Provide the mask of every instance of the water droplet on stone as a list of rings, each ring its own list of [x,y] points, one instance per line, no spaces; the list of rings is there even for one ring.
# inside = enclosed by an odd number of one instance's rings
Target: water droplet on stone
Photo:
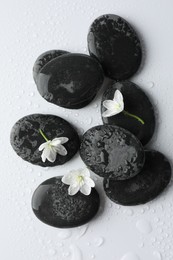
[[[148,234],[151,233],[152,229],[150,222],[146,220],[142,219],[138,221],[137,220],[136,227],[138,230],[139,231],[144,234]]]

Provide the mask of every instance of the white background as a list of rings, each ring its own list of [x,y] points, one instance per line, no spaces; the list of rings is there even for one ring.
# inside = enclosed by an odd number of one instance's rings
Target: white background
[[[78,155],[64,166],[45,170],[23,161],[15,153],[10,146],[9,137],[12,125],[20,118],[31,113],[50,113],[61,116],[74,124],[78,129],[80,133],[101,122],[100,113],[100,95],[89,105],[84,109],[73,111],[63,109],[47,102],[37,92],[32,76],[32,67],[35,60],[42,52],[52,49],[62,49],[74,52],[87,53],[87,44],[86,40],[88,29],[92,21],[101,14],[110,13],[118,14],[128,20],[136,28],[143,42],[144,50],[144,56],[143,65],[138,73],[132,80],[146,91],[155,105],[158,116],[157,130],[152,141],[149,146],[162,152],[172,161],[173,127],[172,121],[173,105],[173,8],[172,0],[54,0],[0,0],[0,80],[1,95],[0,108],[0,166],[0,259],[5,260],[67,260],[87,260],[91,259],[102,260],[156,260],[160,259],[167,260],[173,259],[173,222],[172,185],[156,200],[143,206],[131,207],[120,207],[110,202],[103,193],[101,180],[96,180],[102,199],[102,211],[86,226],[69,230],[61,230],[45,225],[34,216],[31,209],[31,201],[32,193],[39,184],[48,178],[66,173],[69,169],[76,169],[84,166]]]

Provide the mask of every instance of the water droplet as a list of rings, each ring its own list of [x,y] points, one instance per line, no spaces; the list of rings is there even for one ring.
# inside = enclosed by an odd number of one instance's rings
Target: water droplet
[[[79,231],[77,237],[76,235],[76,239],[78,239],[82,237],[83,236],[85,236],[83,235],[87,232],[88,226],[89,225],[86,225],[78,228]]]
[[[75,113],[75,116],[78,117],[80,115],[77,113]]]
[[[139,256],[132,252],[129,252],[125,254],[121,259],[122,260],[140,260]]]
[[[103,246],[104,240],[104,238],[103,237],[99,237],[95,239],[94,242],[95,246],[100,247],[102,244]]]
[[[147,234],[151,233],[152,229],[150,222],[146,220],[142,219],[138,221],[137,220],[136,227],[138,230],[139,231],[142,233]]]
[[[144,247],[144,243],[142,242],[141,242],[138,244],[139,248],[143,248]]]
[[[70,252],[66,251],[68,252],[65,252],[63,253],[63,257],[68,257],[70,254]]]
[[[32,97],[34,96],[34,92],[32,92],[28,95]]]
[[[93,118],[91,116],[87,121],[88,125],[91,125],[93,120]]]
[[[56,255],[56,250],[54,249],[50,249],[48,253],[49,253],[50,256],[52,256]]]
[[[133,214],[134,213],[132,209],[126,209],[128,210],[124,210],[124,213],[128,215],[128,216],[132,216]]]
[[[59,231],[58,234],[58,238],[62,239],[66,239],[70,237],[72,235],[72,231],[68,229],[64,229],[66,230]]]
[[[148,86],[149,88],[153,88],[154,86],[154,82],[150,81],[149,83],[148,81]]]
[[[76,245],[72,244],[71,246],[70,244],[70,250],[72,255],[70,259],[71,260],[82,260],[83,256],[82,258],[82,252],[81,251]]]
[[[95,258],[95,255],[93,253],[90,258],[93,259]]]
[[[62,246],[63,248],[63,243],[62,242],[58,242],[57,245],[57,246],[61,248]]]
[[[155,251],[154,250],[153,255],[155,258],[155,259],[160,260],[162,260],[162,257],[160,252],[159,251]]]

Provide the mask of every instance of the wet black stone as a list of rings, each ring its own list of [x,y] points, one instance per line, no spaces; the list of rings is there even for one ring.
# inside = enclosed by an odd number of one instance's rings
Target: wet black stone
[[[79,54],[66,54],[54,59],[45,65],[41,70],[37,78],[37,87],[39,92],[43,98],[50,102],[62,107],[74,109],[82,108],[91,102],[101,87],[104,79],[103,72],[100,64],[93,58],[87,55]]]
[[[136,137],[126,130],[122,128],[116,126],[108,125],[100,125],[90,129],[84,134],[80,149],[80,154],[82,159],[89,169],[90,169],[95,173],[103,177],[109,177],[113,178],[117,180],[121,180],[130,178],[134,176],[140,172],[143,166],[145,158],[143,148],[141,144]]]
[[[16,153],[23,159],[33,164],[43,166],[43,167],[61,165],[68,161],[75,155],[79,148],[80,143],[79,138],[77,133],[71,125],[65,120],[57,116],[51,115],[36,114],[32,114],[24,117],[17,121],[13,127],[11,131],[10,141],[13,148]],[[39,129],[41,129],[47,137],[47,138],[51,140],[57,137],[68,137],[69,141],[63,145],[67,150],[68,154],[66,156],[62,156],[58,154],[56,159],[54,163],[49,162],[48,160],[44,163],[41,158],[41,153],[38,149],[41,144],[45,142],[44,138],[43,138],[39,132]]]
[[[99,195],[95,188],[91,192],[88,196],[84,195],[80,192],[73,196],[68,195],[68,187],[70,186],[64,184],[61,180],[62,176],[61,177],[57,177],[49,179],[42,183],[35,191],[32,198],[32,208],[34,212],[38,219],[47,224],[56,227],[63,228],[67,228],[79,226],[84,224],[90,221],[96,214],[99,208],[100,202]]]
[[[120,82],[114,82],[108,87],[103,95],[101,109],[102,114],[107,109],[103,105],[103,101],[109,99],[113,100],[114,94],[117,89],[120,90],[124,98],[125,110],[140,117],[146,123],[143,125],[137,120],[122,113],[123,112],[111,117],[102,117],[103,123],[106,124],[116,125],[128,130],[132,133],[140,140],[143,145],[146,145],[150,140],[153,135],[155,127],[155,120],[154,109],[148,97],[142,89],[141,89],[135,84],[129,81],[124,81]]]
[[[98,59],[102,65],[105,73],[110,78],[118,80],[122,80],[130,78],[138,69],[140,65],[142,57],[141,45],[138,37],[136,33],[132,27],[127,21],[120,17],[116,15],[110,14],[99,16],[93,23],[90,28],[88,35],[88,46],[90,55]]]
[[[38,57],[34,64],[33,69],[33,77],[35,81],[36,83],[37,81],[37,77],[40,71],[47,63],[55,58],[65,54],[69,53],[69,52],[62,50],[50,50],[46,52],[45,52]]]
[[[136,176],[128,180],[121,181],[117,181],[109,179],[104,179],[104,188],[107,195],[111,200],[119,204],[129,206],[143,204],[154,199],[156,197],[166,188],[170,181],[171,177],[171,168],[170,164],[163,154],[159,152],[153,151],[146,151],[146,158],[145,162],[144,167],[140,173]]]

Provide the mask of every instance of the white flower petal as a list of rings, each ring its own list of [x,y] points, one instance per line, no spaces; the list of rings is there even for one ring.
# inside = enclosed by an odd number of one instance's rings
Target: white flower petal
[[[61,140],[58,139],[60,138],[55,138],[51,141],[51,145],[54,146],[59,146],[57,145],[61,144]]]
[[[122,93],[118,90],[116,90],[114,96],[113,100],[119,102],[117,103],[122,103],[123,101],[123,97]]]
[[[45,162],[47,157],[46,158],[45,150],[43,150],[41,157],[43,162]]]
[[[62,182],[65,184],[70,185],[73,183],[73,175],[71,173],[67,173],[69,174],[65,174],[62,178]]]
[[[38,149],[40,150],[38,151],[42,151],[48,144],[47,143],[49,142],[45,142],[41,144]]]
[[[79,186],[77,185],[78,186],[74,185],[70,185],[68,189],[68,194],[72,196],[76,194],[79,190]]]
[[[56,160],[56,152],[54,151],[53,150],[50,146],[44,149],[45,158],[46,157],[48,161],[53,162]]]
[[[55,146],[60,145],[58,144],[63,144],[69,141],[69,138],[65,137],[60,137],[58,138],[54,138],[52,141],[52,145]]]
[[[86,177],[84,181],[86,182],[84,183],[91,187],[95,187],[95,183],[94,182],[91,178],[87,177]]]
[[[115,107],[115,101],[111,100],[107,100],[103,101],[103,106],[109,110],[113,110]]]
[[[63,156],[66,156],[67,155],[67,151],[65,147],[62,145],[58,145],[58,147],[56,147],[56,149],[57,153]]]
[[[110,117],[119,113],[120,112],[118,112],[114,110],[107,110],[101,115],[104,117]]]
[[[86,184],[84,184],[80,189],[81,193],[83,193],[85,195],[89,195],[91,192],[91,187]]]
[[[90,171],[86,168],[82,169],[79,169],[79,171],[82,175],[83,176],[90,177]]]

